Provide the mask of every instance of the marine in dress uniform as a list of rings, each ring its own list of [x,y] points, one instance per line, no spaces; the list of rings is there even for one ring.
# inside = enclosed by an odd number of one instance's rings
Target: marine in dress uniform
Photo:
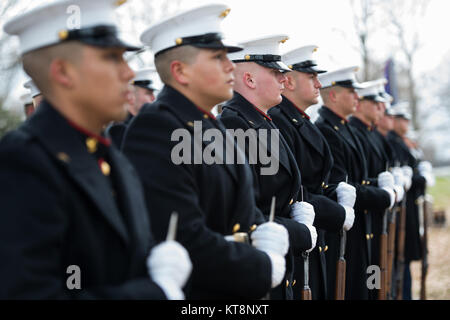
[[[380,174],[384,172],[384,175],[389,175],[389,159],[383,148],[379,146],[375,136],[375,126],[382,114],[381,109],[383,108],[381,104],[387,101],[380,95],[378,81],[369,82],[361,83],[364,88],[357,90],[360,101],[356,111],[349,119],[349,124],[355,128],[356,135],[363,149],[367,162],[368,176],[372,178],[366,179],[374,186],[378,186],[378,178]],[[387,210],[370,210],[372,217],[372,232],[374,236],[372,240],[372,265],[380,265],[380,237],[383,231],[383,221],[388,219],[389,213]],[[371,298],[375,300],[378,299],[378,290],[371,290]]]
[[[155,99],[155,91],[157,90],[154,84],[154,80],[152,78],[156,76],[156,70],[153,68],[145,68],[135,72],[135,76],[131,82],[133,89],[133,93],[132,105],[128,105],[128,116],[124,121],[112,124],[106,129],[106,133],[117,147],[120,148],[126,128],[135,115],[136,115],[144,104],[153,102]]]
[[[400,102],[392,107],[391,113],[394,118],[394,129],[389,133],[387,138],[396,153],[396,161],[400,163],[404,167],[409,168],[410,174],[411,182],[407,189],[406,198],[406,212],[405,235],[405,246],[404,251],[405,265],[403,286],[403,299],[408,300],[412,299],[411,287],[410,262],[422,259],[422,245],[419,232],[419,210],[416,201],[424,193],[426,186],[426,179],[419,171],[419,161],[413,156],[403,140],[403,136],[406,134],[411,117],[409,113],[409,104],[406,102]]]
[[[227,53],[243,49],[237,46],[224,44],[221,34],[221,23],[230,10],[226,5],[206,5],[179,14],[151,26],[141,34],[141,39],[155,54],[155,64],[161,79],[165,85],[154,103],[145,105],[130,124],[123,141],[123,152],[135,166],[143,182],[146,200],[151,207],[151,218],[156,240],[165,237],[162,227],[166,225],[172,210],[180,214],[177,238],[188,249],[194,268],[187,296],[191,299],[258,299],[264,297],[271,287],[279,284],[285,272],[284,256],[288,248],[287,232],[281,225],[267,223],[255,204],[253,180],[248,163],[239,164],[216,161],[209,163],[195,160],[202,152],[196,154],[196,148],[202,149],[211,145],[211,141],[197,140],[195,135],[209,129],[221,135],[224,141],[228,140],[223,126],[210,112],[215,105],[231,97],[233,64],[227,58]],[[187,161],[174,159],[180,154],[176,152],[179,139],[173,137],[177,132],[186,139],[189,148],[182,157],[189,157]],[[251,231],[252,244],[233,240],[242,235],[244,240]],[[232,142],[233,151],[235,155],[241,152]],[[223,159],[223,155],[215,154]]]
[[[302,182],[304,189],[304,195],[314,207],[316,215],[314,225],[317,229],[318,235],[317,247],[310,253],[310,285],[313,299],[327,299],[326,262],[325,255],[329,253],[329,247],[325,242],[325,231],[337,232],[341,230],[346,217],[345,209],[334,200],[324,196],[324,189],[329,188],[328,179],[333,163],[333,159],[328,144],[322,134],[311,121],[305,110],[311,105],[316,103],[321,85],[317,78],[317,74],[326,72],[317,67],[312,54],[317,50],[317,46],[312,45],[295,49],[284,54],[281,59],[293,72],[288,73],[282,103],[272,108],[268,112],[273,121],[282,134],[294,155],[302,176]],[[294,291],[294,297],[299,298],[303,284],[303,268],[299,267],[295,271],[294,279],[297,283],[298,289]],[[303,73],[311,83],[309,92],[301,91],[309,88],[305,85],[300,89],[303,84],[295,77],[295,73]],[[310,98],[313,94],[315,89],[317,93],[315,99]],[[299,102],[295,105],[294,100]]]
[[[315,240],[310,238],[316,236],[314,227],[298,222],[291,218],[292,206],[298,201],[302,201],[300,193],[301,179],[299,170],[295,159],[285,139],[280,133],[278,141],[278,157],[279,161],[278,170],[273,174],[262,175],[262,170],[265,166],[259,158],[251,164],[254,176],[257,182],[257,204],[265,216],[269,215],[272,197],[276,196],[276,206],[275,213],[277,220],[285,226],[289,231],[291,247],[290,260],[295,270],[297,264],[303,266],[302,252],[315,247]],[[271,144],[273,131],[278,129],[273,123],[271,118],[267,113],[268,109],[276,105],[279,101],[272,104],[269,98],[262,97],[259,105],[249,101],[249,93],[239,84],[243,81],[239,73],[235,73],[237,84],[233,98],[225,103],[220,118],[228,129],[256,130],[267,129],[267,136],[257,136],[258,145],[266,145],[268,153],[275,154]],[[244,73],[249,63],[254,63],[253,67],[261,68],[262,72],[277,72],[276,76],[270,73],[269,77],[276,78],[270,85],[263,85],[259,88],[268,92],[272,92],[280,87],[280,83],[284,77],[280,72],[289,70],[281,60],[279,53],[279,45],[288,39],[286,35],[275,35],[252,40],[241,43],[245,50],[230,55],[230,57]],[[293,270],[291,266],[286,275],[288,286],[286,290],[278,290],[272,294],[283,299],[291,299],[293,292]],[[247,158],[251,158],[251,150],[247,145],[245,151]],[[281,91],[276,91],[272,98],[281,99]],[[252,81],[262,83],[263,79],[257,75]],[[295,290],[300,291],[302,287],[297,286]],[[314,233],[312,237],[310,233]]]
[[[123,113],[123,97],[118,86],[126,86],[133,73],[122,59],[123,51],[136,49],[117,39],[113,18],[116,1],[100,1],[74,0],[58,2],[42,6],[13,19],[5,25],[5,32],[20,37],[25,69],[35,81],[34,63],[50,50],[59,49],[54,54],[58,62],[67,64],[74,48],[99,63],[96,72],[83,74],[85,82],[121,69],[122,79],[108,78],[116,104],[108,104],[109,110],[117,111],[117,115],[105,111],[90,120],[98,120],[98,126],[89,126],[83,117],[74,116],[78,110],[87,108],[91,111],[100,103],[86,93],[79,91],[80,84],[74,80],[75,69],[71,75],[71,95],[62,92],[61,85],[52,75],[45,84],[42,78],[36,81],[48,100],[42,102],[34,115],[18,129],[6,135],[0,142],[0,200],[2,207],[0,226],[0,299],[183,299],[182,288],[190,273],[191,265],[186,250],[176,243],[158,245],[150,251],[155,242],[151,233],[140,183],[132,166],[100,133],[102,125]],[[66,30],[67,6],[77,4],[85,14],[80,29]],[[75,289],[68,285],[72,265],[80,269]],[[74,103],[76,92],[88,105]],[[87,64],[86,58],[79,58],[79,68]],[[105,55],[114,57],[114,63],[104,61]],[[164,257],[172,255],[173,260]],[[151,260],[152,268],[146,261]],[[21,197],[25,192],[27,199]]]
[[[369,298],[369,291],[367,285],[367,267],[371,265],[371,244],[373,237],[370,210],[383,210],[390,206],[390,197],[387,192],[376,187],[369,185],[365,155],[362,147],[356,135],[355,129],[348,124],[347,117],[355,111],[357,100],[355,89],[362,87],[356,82],[355,73],[358,67],[349,67],[320,75],[319,79],[322,84],[321,94],[325,104],[319,111],[319,117],[315,123],[327,141],[333,156],[334,161],[329,180],[334,185],[346,180],[356,188],[355,220],[352,228],[347,235],[346,253],[345,257],[347,262],[346,277],[346,287],[345,298],[351,300],[365,300]],[[326,238],[330,247],[339,245],[339,234],[327,233]],[[329,293],[334,291],[336,279],[329,273]],[[327,267],[338,259],[330,254],[327,258]],[[330,252],[336,252],[335,248]]]

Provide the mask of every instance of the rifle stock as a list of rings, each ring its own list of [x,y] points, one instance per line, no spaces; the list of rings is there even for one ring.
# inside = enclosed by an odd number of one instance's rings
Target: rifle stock
[[[422,252],[423,256],[422,257],[421,279],[420,300],[426,300],[426,279],[428,271],[428,218],[431,211],[432,213],[432,201],[430,196],[426,196],[423,205],[423,227],[422,248]]]
[[[391,213],[391,218],[389,222],[388,240],[387,261],[388,266],[387,269],[387,286],[386,290],[387,294],[386,298],[391,300],[392,296],[392,277],[394,261],[395,240],[396,232],[396,207]]]
[[[404,200],[403,198],[399,219],[399,223],[398,246],[397,270],[396,287],[396,300],[402,300],[403,285],[404,267],[404,257],[405,235],[406,213],[406,194]]]
[[[379,291],[378,298],[378,300],[386,300],[387,288],[387,281],[388,277],[387,266],[387,253],[388,241],[388,237],[387,233],[383,233],[380,237],[381,246],[380,247],[380,259],[381,281],[381,287]]]
[[[341,257],[337,262],[336,274],[336,278],[335,299],[338,300],[344,300],[345,298],[345,290],[346,270],[346,263],[345,259]]]

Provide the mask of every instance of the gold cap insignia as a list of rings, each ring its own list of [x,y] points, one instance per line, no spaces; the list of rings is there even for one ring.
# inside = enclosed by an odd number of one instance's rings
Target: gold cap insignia
[[[116,6],[120,6],[127,2],[127,0],[117,0],[115,4]]]
[[[231,9],[229,8],[225,10],[219,15],[220,18],[224,18],[230,13]]]
[[[68,34],[69,34],[68,30],[63,29],[65,30],[61,30],[58,32],[58,36],[60,40],[64,40],[68,38]]]
[[[250,55],[247,55],[243,58],[246,60],[250,60],[251,56],[250,58]]]
[[[287,37],[283,39],[279,41],[279,42],[284,44],[289,38],[290,37]]]
[[[177,38],[175,41],[175,42],[177,45],[181,45],[183,42],[184,41],[180,38]]]

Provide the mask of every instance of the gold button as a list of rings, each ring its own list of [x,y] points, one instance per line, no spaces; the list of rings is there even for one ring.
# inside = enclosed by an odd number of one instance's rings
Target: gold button
[[[182,38],[177,38],[175,41],[176,45],[181,45],[183,42]]]
[[[251,226],[249,230],[252,232],[252,231],[256,230],[257,226],[256,224],[255,224]]]
[[[89,153],[93,153],[97,151],[97,147],[98,141],[94,138],[90,137],[86,139],[86,144]]]
[[[194,123],[192,121],[188,121],[190,122],[187,122],[187,125],[191,127],[194,127]]]
[[[293,119],[291,120],[295,123],[297,123],[299,122],[295,119]]]
[[[322,188],[326,187],[325,186],[325,182],[322,182]]]
[[[250,60],[251,56],[250,58],[250,55],[245,55],[244,59],[246,60]]]
[[[295,279],[292,283],[292,288],[294,285],[295,287],[296,281]]]
[[[364,179],[362,182],[362,185],[365,185],[366,183],[366,181]]]
[[[328,251],[328,246],[325,246],[324,251],[324,252]]]
[[[56,155],[59,160],[63,162],[68,163],[70,162],[70,158],[67,154],[63,152],[60,152]]]
[[[319,252],[322,252],[322,247],[319,246]]]
[[[203,115],[204,119],[208,119],[209,117],[209,116],[205,114]]]
[[[368,214],[368,210],[364,210],[364,213],[367,214]]]
[[[337,84],[336,83],[335,81],[332,81],[332,84],[333,86]]]
[[[371,182],[370,181],[366,181],[366,184],[369,185],[370,185]]]
[[[374,238],[374,234],[371,234],[370,237],[372,240]]]
[[[326,184],[325,189],[329,188],[329,185],[327,185]]]
[[[292,70],[294,68],[292,67],[294,66],[290,65],[287,67]]]
[[[345,121],[343,120],[341,120],[341,124],[344,125],[345,125]]]
[[[289,285],[289,281],[287,279],[286,281],[286,287],[290,286]]]
[[[294,201],[292,198],[289,203],[289,205],[292,205]]]
[[[334,129],[337,131],[339,131],[339,128],[336,126],[334,126]]]
[[[366,234],[366,239],[369,240],[370,240],[370,235],[368,234]]]
[[[109,164],[106,161],[102,161],[100,167],[101,165],[101,169],[102,173],[106,176],[109,176],[110,174],[111,169]]]
[[[250,119],[249,122],[251,125],[254,125],[254,121],[253,123]]]
[[[236,223],[233,227],[233,233],[236,233],[240,228],[240,224],[238,223]]]

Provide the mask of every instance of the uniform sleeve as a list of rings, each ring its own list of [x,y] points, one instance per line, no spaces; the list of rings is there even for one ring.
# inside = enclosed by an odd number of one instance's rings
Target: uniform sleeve
[[[193,264],[192,281],[193,287],[214,293],[221,292],[225,295],[238,298],[255,299],[262,298],[271,288],[271,265],[270,260],[266,254],[246,244],[226,241],[222,235],[208,228],[205,221],[205,216],[198,195],[198,187],[193,166],[181,164],[177,166],[171,158],[171,150],[176,144],[171,138],[171,133],[178,129],[178,124],[163,112],[156,113],[142,113],[137,116],[130,125],[124,138],[123,151],[134,166],[142,180],[146,201],[150,212],[153,231],[155,238],[160,240],[165,238],[170,214],[175,210],[179,215],[177,234],[177,240],[187,248]]]
[[[70,223],[65,207],[64,185],[57,178],[54,173],[55,167],[50,165],[51,161],[35,144],[23,143],[23,139],[8,138],[0,142],[0,201],[1,205],[0,226],[0,299],[166,299],[163,291],[149,278],[137,279],[112,286],[107,285],[70,291],[66,287],[67,276],[66,269],[62,264],[65,235],[68,231]]]

